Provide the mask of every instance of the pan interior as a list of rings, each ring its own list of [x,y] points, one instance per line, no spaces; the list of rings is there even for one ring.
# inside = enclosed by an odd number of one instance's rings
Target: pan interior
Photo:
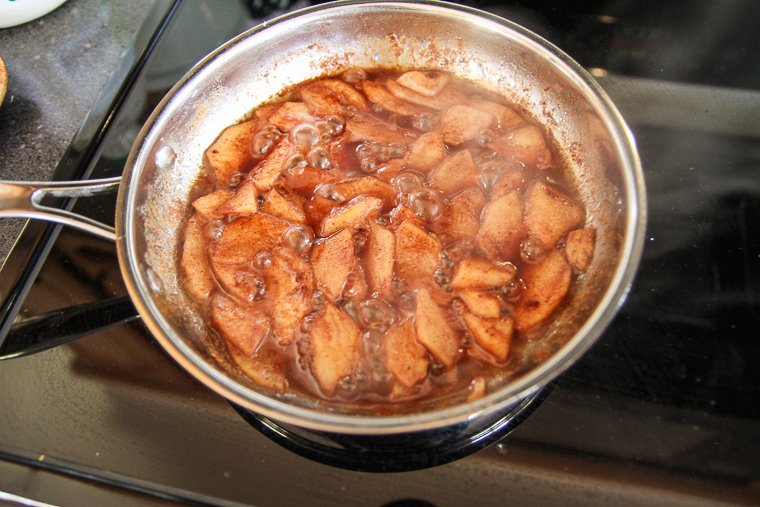
[[[628,130],[603,93],[577,65],[546,42],[515,25],[469,9],[434,3],[344,3],[314,8],[279,19],[241,35],[198,64],[167,96],[146,124],[127,163],[117,211],[117,235],[124,276],[132,296],[147,325],[174,359],[214,390],[245,407],[278,420],[312,428],[351,433],[385,433],[425,429],[461,421],[478,413],[503,408],[554,377],[593,342],[619,305],[638,262],[643,225],[644,196],[639,164]],[[275,397],[242,378],[225,358],[201,319],[198,306],[181,289],[177,267],[179,238],[189,211],[189,193],[202,172],[204,151],[224,128],[243,119],[247,113],[276,96],[281,90],[305,80],[335,74],[353,66],[401,69],[423,68],[448,71],[506,95],[547,128],[566,162],[568,180],[576,185],[587,210],[589,224],[597,228],[598,243],[592,266],[578,281],[559,317],[537,342],[551,357],[516,380],[491,379],[492,393],[474,403],[452,398],[443,406],[399,406],[397,414],[377,416],[294,395]]]

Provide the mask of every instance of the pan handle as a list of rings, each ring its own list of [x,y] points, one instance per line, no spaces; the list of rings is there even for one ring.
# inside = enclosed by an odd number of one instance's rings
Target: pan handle
[[[42,202],[45,197],[69,198],[88,197],[117,191],[121,182],[121,177],[76,181],[46,182],[34,182],[0,181],[0,217],[27,218],[48,220],[60,224],[68,225],[108,240],[115,241],[115,235],[114,228],[87,217],[62,209],[43,205]]]

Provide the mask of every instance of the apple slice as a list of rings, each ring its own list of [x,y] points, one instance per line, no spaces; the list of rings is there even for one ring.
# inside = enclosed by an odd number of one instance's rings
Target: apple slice
[[[355,244],[352,229],[342,229],[338,233],[318,242],[312,247],[311,258],[317,287],[322,291],[329,300],[334,302],[341,298],[342,292],[349,274],[355,269],[357,261],[355,254]]]
[[[482,318],[471,313],[464,313],[463,320],[465,325],[473,337],[477,345],[493,356],[497,361],[502,363],[507,360],[509,353],[514,327],[514,322],[512,318],[508,316],[499,318],[489,319]]]
[[[245,355],[235,348],[230,348],[230,354],[233,360],[244,374],[250,378],[259,385],[278,393],[284,393],[287,389],[289,384],[285,372],[285,366],[283,357],[276,351],[268,347],[263,347],[251,355]]]
[[[341,380],[353,372],[358,362],[361,344],[361,331],[353,319],[330,303],[327,303],[322,310],[318,312],[311,327],[309,339],[311,347],[311,370],[322,392],[328,396],[332,396],[336,391]]]
[[[244,216],[254,214],[258,209],[258,192],[253,181],[250,178],[243,181],[237,189],[232,197],[219,207],[216,212],[217,215]]]
[[[217,329],[222,337],[246,356],[251,356],[269,331],[269,321],[266,313],[260,304],[250,305],[243,305],[218,292],[211,300],[210,309],[212,326]]]
[[[429,177],[430,185],[447,195],[451,195],[465,188],[473,186],[477,184],[478,172],[470,151],[465,149],[458,152],[446,158],[434,168]]]
[[[312,114],[306,104],[302,102],[284,102],[269,118],[269,123],[274,124],[281,132],[288,132],[298,125],[305,123],[314,123],[318,118]]]
[[[191,203],[198,215],[207,220],[213,220],[224,215],[218,213],[219,208],[231,198],[233,197],[234,191],[226,189],[221,190],[217,190],[196,199]]]
[[[395,254],[395,236],[391,231],[375,223],[370,223],[365,251],[364,261],[366,268],[365,272],[370,292],[375,293],[382,298],[389,298],[394,274]]]
[[[368,195],[363,195],[353,199],[346,204],[332,210],[330,214],[322,220],[319,229],[319,236],[326,237],[343,228],[354,229],[364,224],[369,220],[377,216],[383,207],[384,203],[382,199]]]
[[[525,222],[528,233],[533,238],[539,241],[542,247],[546,250],[553,248],[559,240],[563,238],[567,233],[581,224],[585,217],[584,208],[578,203],[556,188],[544,182],[540,181],[531,185],[527,192],[525,199]]]
[[[415,140],[395,125],[383,122],[367,114],[360,113],[347,120],[345,127],[345,140],[349,142],[359,142],[366,141],[377,142],[384,145],[395,144],[406,145]]]
[[[457,295],[461,298],[471,313],[483,318],[497,318],[501,316],[501,301],[498,295],[493,292],[473,289],[466,289],[458,291]]]
[[[493,140],[488,146],[493,150],[505,157],[511,157],[527,166],[534,167],[540,170],[548,169],[554,165],[552,152],[541,130],[536,125],[522,125],[508,132],[504,135]]]
[[[438,218],[432,223],[432,229],[446,245],[465,240],[474,240],[480,226],[478,218],[463,200],[452,199],[451,203],[447,206]]]
[[[253,261],[257,254],[263,251],[273,252],[280,245],[282,233],[289,227],[289,223],[267,214],[258,212],[249,216],[236,219],[225,225],[218,240],[213,245],[211,256],[213,264],[243,264]]]
[[[410,319],[389,330],[383,340],[383,356],[386,367],[398,380],[401,384],[407,387],[412,387],[426,378],[428,373],[429,363],[427,351],[418,341],[415,334],[414,324]]]
[[[287,136],[283,136],[277,145],[261,163],[254,169],[252,179],[257,190],[262,194],[270,190],[281,176],[284,167],[289,158],[296,153],[295,147],[290,141]]]
[[[198,218],[194,216],[189,219],[185,228],[180,261],[180,270],[185,289],[190,296],[197,301],[202,302],[208,298],[215,285],[209,264],[206,248],[208,244],[207,234],[204,226]]]
[[[476,138],[481,131],[490,127],[494,123],[495,118],[492,114],[470,107],[459,104],[447,109],[440,120],[440,131],[442,132],[444,141],[449,144],[458,145]]]
[[[344,181],[334,185],[335,192],[347,201],[351,200],[362,195],[368,195],[383,199],[383,211],[387,211],[393,208],[395,204],[396,193],[391,184],[373,176],[367,176],[361,178]]]
[[[397,272],[400,278],[408,283],[411,287],[420,286],[424,287],[435,283],[433,277],[435,270],[440,266],[442,246],[437,238],[412,221],[404,220],[395,232],[396,246]]]
[[[395,97],[406,102],[427,108],[438,110],[444,109],[455,104],[463,102],[466,98],[462,93],[453,88],[444,87],[438,94],[431,96],[427,96],[416,92],[392,80],[389,80],[384,83],[386,87],[391,93]]]
[[[565,249],[566,256],[572,267],[579,272],[585,272],[587,269],[593,257],[596,240],[596,230],[593,228],[584,228],[571,231],[568,234]]]
[[[499,261],[516,261],[519,257],[520,245],[527,232],[523,219],[523,203],[519,193],[515,191],[507,195],[491,201],[485,206],[481,214],[481,226],[476,238],[477,245],[486,255],[489,259]]]
[[[402,85],[419,94],[431,97],[439,94],[450,81],[449,73],[433,71],[408,71],[398,77],[397,82]]]
[[[382,84],[374,81],[363,81],[363,90],[367,97],[372,103],[377,105],[388,111],[405,116],[409,116],[422,113],[426,110],[419,106],[397,97]]]
[[[306,216],[302,207],[295,199],[280,192],[277,188],[273,188],[267,194],[262,205],[262,211],[282,219],[293,223],[306,224]]]
[[[229,127],[223,130],[219,136],[210,147],[206,150],[205,155],[210,172],[214,175],[217,188],[222,189],[228,188],[239,173],[248,171],[252,162],[252,156],[250,152],[250,147],[257,129],[258,122],[255,118]]]
[[[452,288],[456,290],[469,289],[492,289],[501,287],[510,283],[514,278],[517,270],[512,266],[507,265],[505,266],[496,264],[484,258],[471,256],[463,259],[455,267],[451,283]]]
[[[522,276],[525,288],[520,298],[516,304],[514,312],[517,330],[523,332],[531,329],[537,326],[550,316],[564,299],[569,291],[572,275],[572,269],[561,250],[553,250],[537,263],[533,264],[526,264],[523,269]]]
[[[403,163],[407,169],[427,173],[445,158],[447,154],[446,147],[441,133],[434,130],[421,135],[410,145],[409,152],[403,157]]]
[[[468,105],[476,109],[492,114],[496,119],[496,128],[503,129],[508,129],[517,126],[523,121],[521,116],[513,109],[499,103],[481,99],[471,99],[468,103]]]
[[[461,343],[460,336],[450,323],[448,313],[436,303],[428,289],[421,288],[417,291],[415,317],[415,329],[418,341],[446,368],[452,368],[460,354],[459,350]]]
[[[298,256],[294,255],[283,249],[272,257],[271,265],[264,272],[264,278],[266,290],[265,299],[271,306],[272,329],[280,345],[289,345],[295,338],[298,330],[305,316],[312,312],[314,285],[314,276],[310,265]]]

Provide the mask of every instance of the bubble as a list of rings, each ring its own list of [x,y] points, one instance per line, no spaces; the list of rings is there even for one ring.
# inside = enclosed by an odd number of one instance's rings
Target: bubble
[[[528,263],[535,262],[539,258],[544,255],[544,250],[540,242],[530,236],[520,244],[520,255],[522,260]]]
[[[427,221],[432,221],[440,215],[444,207],[443,199],[438,192],[429,188],[424,188],[409,195],[408,203],[409,207],[420,217]]]
[[[364,332],[363,337],[364,346],[367,356],[371,357],[377,355],[380,351],[382,347],[382,334],[371,330]]]
[[[427,132],[433,129],[434,123],[432,114],[428,112],[412,115],[411,120],[411,126],[415,129],[423,132]]]
[[[176,160],[176,154],[172,147],[167,145],[164,145],[159,148],[155,154],[154,159],[157,168],[161,170],[167,170],[173,168]]]
[[[310,249],[314,239],[313,233],[308,229],[302,226],[292,226],[283,233],[283,243],[288,247],[299,253],[305,253]]]
[[[333,166],[325,149],[321,147],[315,147],[307,153],[306,159],[309,165],[317,169],[329,169]]]
[[[479,171],[479,175],[478,179],[480,185],[485,192],[489,191],[503,173],[506,168],[502,160],[495,158],[488,158],[482,160],[477,163],[477,167]]]
[[[251,286],[251,291],[248,297],[249,301],[259,300],[265,297],[266,289],[265,281],[261,278],[258,277],[253,279]]]
[[[440,255],[440,259],[441,265],[444,269],[448,269],[449,270],[453,269],[455,264],[454,262],[444,250]]]
[[[315,195],[329,199],[338,202],[342,202],[346,199],[345,195],[341,194],[336,188],[334,184],[330,183],[321,183],[316,186],[314,191]]]
[[[354,239],[355,249],[357,253],[361,251],[365,246],[368,239],[368,235],[366,231],[359,230],[354,233]]]
[[[294,155],[288,159],[285,164],[284,169],[287,173],[291,175],[296,176],[303,174],[305,168],[307,163],[306,159],[301,155]]]
[[[319,309],[325,304],[326,300],[323,291],[315,290],[312,295],[312,303],[315,311]]]
[[[415,295],[411,292],[407,292],[402,294],[398,297],[398,308],[403,311],[409,313],[413,313],[416,308],[416,300]]]
[[[396,312],[390,304],[384,300],[380,299],[368,299],[360,304],[359,309],[359,314],[360,322],[367,328],[380,332],[386,332],[396,321]]]
[[[251,153],[254,158],[259,158],[264,156],[271,151],[281,134],[274,126],[269,125],[257,131],[251,144]]]
[[[371,108],[374,113],[379,113],[377,114],[384,112],[384,109],[380,104],[374,103]]]
[[[271,253],[266,251],[262,251],[255,256],[254,261],[255,266],[261,269],[265,269],[272,265]]]
[[[343,288],[343,297],[348,299],[350,298],[354,298],[359,295],[363,292],[363,283],[360,276],[355,273],[351,273],[347,276],[345,284]]]
[[[477,134],[476,139],[476,143],[481,146],[485,146],[491,143],[496,138],[496,134],[493,130],[489,129],[484,129]]]
[[[342,310],[353,319],[359,323],[359,305],[356,300],[351,298],[352,299],[346,299],[341,306]]]
[[[412,171],[405,171],[398,174],[392,178],[391,183],[398,194],[405,195],[416,191],[425,186],[425,179],[422,174]]]
[[[363,69],[359,68],[349,68],[344,71],[341,76],[343,80],[349,83],[356,83],[363,80],[367,77],[366,73]]]
[[[163,291],[163,284],[160,278],[153,269],[147,268],[145,271],[148,283],[150,290],[155,293],[159,293]]]
[[[406,153],[406,147],[402,144],[391,143],[387,147],[388,157],[394,159],[403,157]]]
[[[434,281],[440,286],[448,286],[451,282],[451,275],[449,271],[445,269],[441,268],[437,268],[433,273]]]
[[[460,315],[460,316],[464,314],[466,310],[466,305],[461,299],[457,298],[451,301],[451,307],[453,311],[456,315]]]
[[[318,143],[320,139],[320,133],[316,126],[309,124],[300,124],[293,128],[291,135],[292,141],[298,150],[303,152],[307,150]]]
[[[344,122],[340,117],[336,116],[329,116],[326,121],[331,128],[331,132],[333,135],[337,135],[343,132],[344,128]]]
[[[223,221],[220,220],[213,223],[209,230],[209,235],[211,239],[215,241],[221,238],[223,233],[225,224]]]
[[[508,302],[514,302],[518,300],[522,294],[525,289],[525,285],[522,279],[516,278],[509,283],[501,287],[500,291],[504,299]]]

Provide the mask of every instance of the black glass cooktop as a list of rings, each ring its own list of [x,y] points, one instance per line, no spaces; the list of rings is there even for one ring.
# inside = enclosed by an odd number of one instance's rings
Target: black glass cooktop
[[[384,469],[350,461],[334,466],[333,458],[292,447],[302,434],[241,415],[226,402],[194,381],[168,358],[133,314],[120,276],[113,244],[74,231],[42,225],[28,228],[0,275],[3,300],[2,356],[28,349],[35,341],[84,336],[52,350],[0,362],[0,459],[172,501],[200,505],[505,505],[760,505],[760,206],[760,67],[758,63],[760,4],[749,1],[641,2],[600,0],[593,2],[474,2],[470,4],[526,25],[565,50],[595,75],[620,108],[636,136],[644,168],[649,204],[647,239],[639,274],[619,315],[587,355],[558,380],[520,423],[451,459],[435,457],[422,445],[408,445],[393,456],[410,472],[386,474],[352,471]],[[223,3],[190,0],[166,3],[166,20],[155,20],[156,36],[127,60],[127,78],[99,100],[88,122],[102,118],[97,135],[77,140],[88,149],[71,152],[56,178],[118,176],[137,131],[165,92],[193,63],[224,41],[267,16],[308,4],[261,0]],[[113,220],[113,197],[74,204],[76,210],[105,221]],[[111,323],[111,327],[95,332],[86,329]]]

